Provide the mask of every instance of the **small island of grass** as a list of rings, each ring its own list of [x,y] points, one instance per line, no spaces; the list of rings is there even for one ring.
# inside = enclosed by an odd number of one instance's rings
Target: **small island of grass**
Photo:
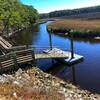
[[[52,30],[52,32],[56,33],[60,35],[69,36],[70,34],[74,36],[75,37],[82,37],[91,38],[92,37],[93,38],[100,37],[100,20],[88,20],[82,19],[84,20],[80,19],[61,19],[63,20],[58,20],[49,24],[47,28],[49,30],[53,29]],[[73,31],[70,31],[71,30]]]

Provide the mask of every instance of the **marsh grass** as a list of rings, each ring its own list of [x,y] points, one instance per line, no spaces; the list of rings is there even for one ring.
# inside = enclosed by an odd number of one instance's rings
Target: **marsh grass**
[[[81,37],[93,37],[100,36],[100,20],[88,20],[74,19],[68,19],[70,20],[66,19],[62,19],[64,20],[59,20],[49,24],[48,27],[48,29],[52,29],[53,31],[57,33],[62,32],[64,33],[71,29],[72,30],[73,30],[72,34],[74,35],[72,36]]]

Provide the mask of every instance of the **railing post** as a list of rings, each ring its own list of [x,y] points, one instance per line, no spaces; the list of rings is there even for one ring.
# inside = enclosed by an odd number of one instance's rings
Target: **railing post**
[[[17,68],[18,66],[17,60],[16,57],[16,53],[12,51],[11,54],[12,59],[13,57],[14,63],[14,67]]]
[[[33,46],[32,52],[32,56],[34,63],[34,67],[36,67],[36,63],[35,54],[35,48]]]

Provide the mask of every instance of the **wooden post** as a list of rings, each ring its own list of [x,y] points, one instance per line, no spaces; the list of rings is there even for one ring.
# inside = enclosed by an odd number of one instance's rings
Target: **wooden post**
[[[16,57],[16,53],[15,52],[11,52],[11,57],[12,57],[14,61],[14,65],[15,69],[19,66],[18,65]]]
[[[34,66],[34,67],[38,66],[36,64],[35,53],[35,48],[33,48],[32,52],[31,50],[32,54],[32,55]]]

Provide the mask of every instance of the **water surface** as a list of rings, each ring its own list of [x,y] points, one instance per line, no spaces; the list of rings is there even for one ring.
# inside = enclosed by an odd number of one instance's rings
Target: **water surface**
[[[88,40],[89,39],[84,40],[80,39],[77,39],[73,41],[74,43],[74,52],[83,56],[84,56],[84,61],[78,64],[71,66],[66,65],[59,62],[53,62],[52,64],[52,59],[39,60],[37,61],[38,67],[39,67],[43,70],[45,70],[49,67],[52,67],[47,72],[60,78],[66,81],[69,80],[72,82],[73,82],[80,86],[81,88],[89,90],[95,92],[100,93],[100,41]],[[41,24],[38,26],[34,26],[31,28],[24,31],[20,32],[18,36],[16,36],[14,40],[16,41],[16,43],[21,45],[26,44],[31,44],[37,46],[49,46],[50,44],[49,39],[49,35],[46,29],[46,25],[50,22],[42,24]],[[63,37],[58,36],[54,34],[52,34],[52,44],[53,46],[57,46],[63,49],[63,48],[70,51],[70,39]]]

